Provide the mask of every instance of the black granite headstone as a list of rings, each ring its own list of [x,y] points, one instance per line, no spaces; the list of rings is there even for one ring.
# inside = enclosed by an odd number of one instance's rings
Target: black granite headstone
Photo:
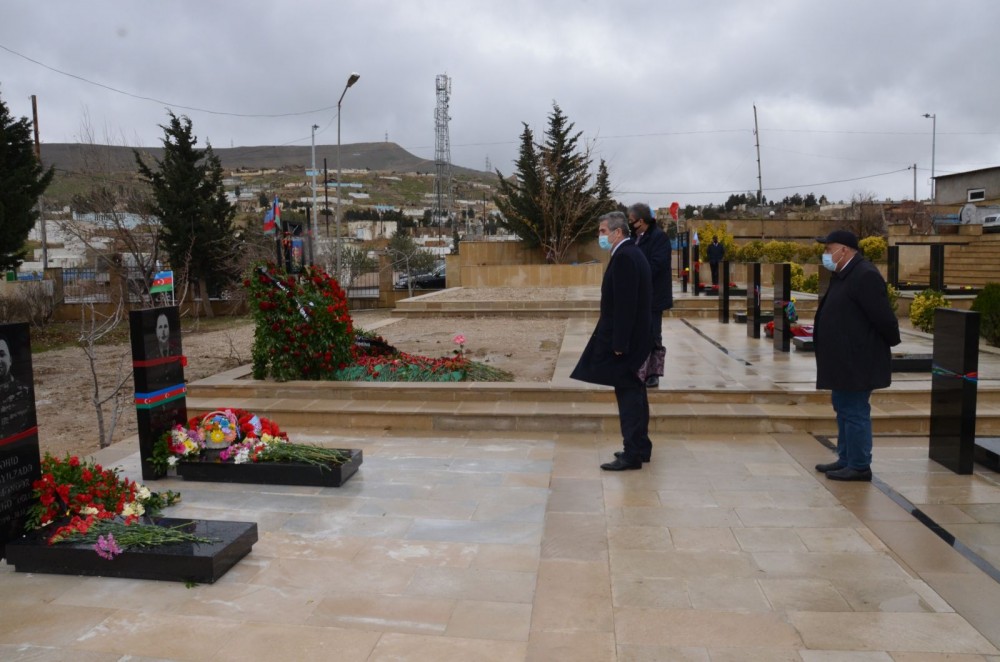
[[[788,305],[791,299],[791,266],[788,262],[774,265],[774,283],[773,316],[774,327],[773,338],[773,346],[776,351],[790,352],[791,327],[792,323],[788,316]]]
[[[895,288],[899,289],[899,246],[888,246],[887,251],[887,282]]]
[[[760,303],[761,281],[761,263],[752,263],[747,265],[746,319],[747,329],[747,337],[754,338],[760,338],[760,326],[761,320]]]
[[[0,558],[4,558],[7,543],[22,536],[27,515],[33,503],[33,483],[40,478],[40,457],[34,396],[29,324],[25,323],[0,324]]]
[[[176,424],[186,424],[187,418],[184,372],[180,325],[178,308],[174,306],[132,311],[129,316],[137,417],[142,475],[143,480],[153,480],[162,477],[152,466],[151,459],[155,443],[164,432]]]
[[[930,289],[943,292],[945,287],[944,280],[944,262],[945,258],[944,253],[945,246],[941,244],[930,244]]]
[[[729,319],[730,271],[730,264],[728,260],[723,260],[720,269],[721,282],[719,285],[719,298],[718,321],[724,324],[729,324]]]
[[[694,243],[691,247],[691,264],[692,290],[694,295],[697,296],[700,294],[700,247],[698,243]]]
[[[688,232],[678,234],[678,238],[680,243],[680,247],[681,261],[680,259],[682,292],[687,292],[690,273],[690,254],[688,250]]]
[[[978,352],[980,317],[979,312],[939,308],[935,310],[934,327],[929,457],[958,474],[971,474],[973,470],[977,402]]]

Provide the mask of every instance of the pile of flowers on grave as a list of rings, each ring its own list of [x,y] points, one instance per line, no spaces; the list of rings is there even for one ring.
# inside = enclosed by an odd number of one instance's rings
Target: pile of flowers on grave
[[[214,541],[193,535],[184,530],[187,524],[174,527],[160,526],[150,521],[165,508],[178,502],[181,495],[170,491],[155,493],[138,483],[120,476],[118,470],[105,468],[98,464],[71,455],[59,460],[47,453],[41,462],[41,478],[33,483],[35,502],[28,514],[27,528],[47,531],[47,544],[71,543],[92,545],[96,553],[109,560],[129,549],[154,547],[179,542],[209,543]]]
[[[316,267],[307,267],[300,276],[287,275],[270,263],[257,265],[244,283],[248,290],[255,329],[252,351],[252,374],[255,379],[363,381],[512,381],[511,373],[468,359],[464,350],[465,337],[451,355],[439,358],[426,357],[398,351],[377,335],[355,329],[348,311],[346,295],[335,279]]]
[[[163,433],[154,445],[150,462],[156,472],[162,475],[182,461],[199,461],[228,462],[237,464],[272,462],[293,462],[309,464],[324,468],[340,465],[350,460],[350,454],[343,450],[290,442],[287,434],[273,421],[248,411],[236,408],[217,410],[203,416],[192,417],[185,425],[177,425]]]

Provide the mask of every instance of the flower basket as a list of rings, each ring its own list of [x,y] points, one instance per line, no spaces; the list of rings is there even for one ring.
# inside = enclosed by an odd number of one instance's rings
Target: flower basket
[[[222,450],[227,448],[239,438],[239,425],[235,414],[230,410],[216,410],[205,415],[197,428],[203,437],[206,449],[215,450]]]

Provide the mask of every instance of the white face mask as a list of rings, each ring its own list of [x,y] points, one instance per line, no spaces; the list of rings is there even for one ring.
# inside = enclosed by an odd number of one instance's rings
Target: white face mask
[[[837,267],[837,263],[834,259],[832,253],[822,253],[822,263],[824,267],[830,271],[836,271]]]

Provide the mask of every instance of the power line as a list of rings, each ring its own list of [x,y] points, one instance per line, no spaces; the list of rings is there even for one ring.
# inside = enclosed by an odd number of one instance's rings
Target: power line
[[[224,116],[251,118],[275,118],[299,116],[323,112],[336,108],[335,105],[304,111],[272,114],[244,113],[227,112],[184,105],[132,93],[68,72],[53,67],[0,44],[1,49],[51,71],[122,95],[141,100],[153,102],[173,108]]]
[[[802,189],[840,183],[844,183],[886,176],[903,172],[907,172],[910,168],[902,168],[897,170],[852,178],[813,183],[779,187],[766,187],[762,191],[776,191],[796,189]],[[699,191],[620,191],[617,193],[635,195],[716,195],[732,193],[742,193],[747,191],[744,188],[737,190]]]

